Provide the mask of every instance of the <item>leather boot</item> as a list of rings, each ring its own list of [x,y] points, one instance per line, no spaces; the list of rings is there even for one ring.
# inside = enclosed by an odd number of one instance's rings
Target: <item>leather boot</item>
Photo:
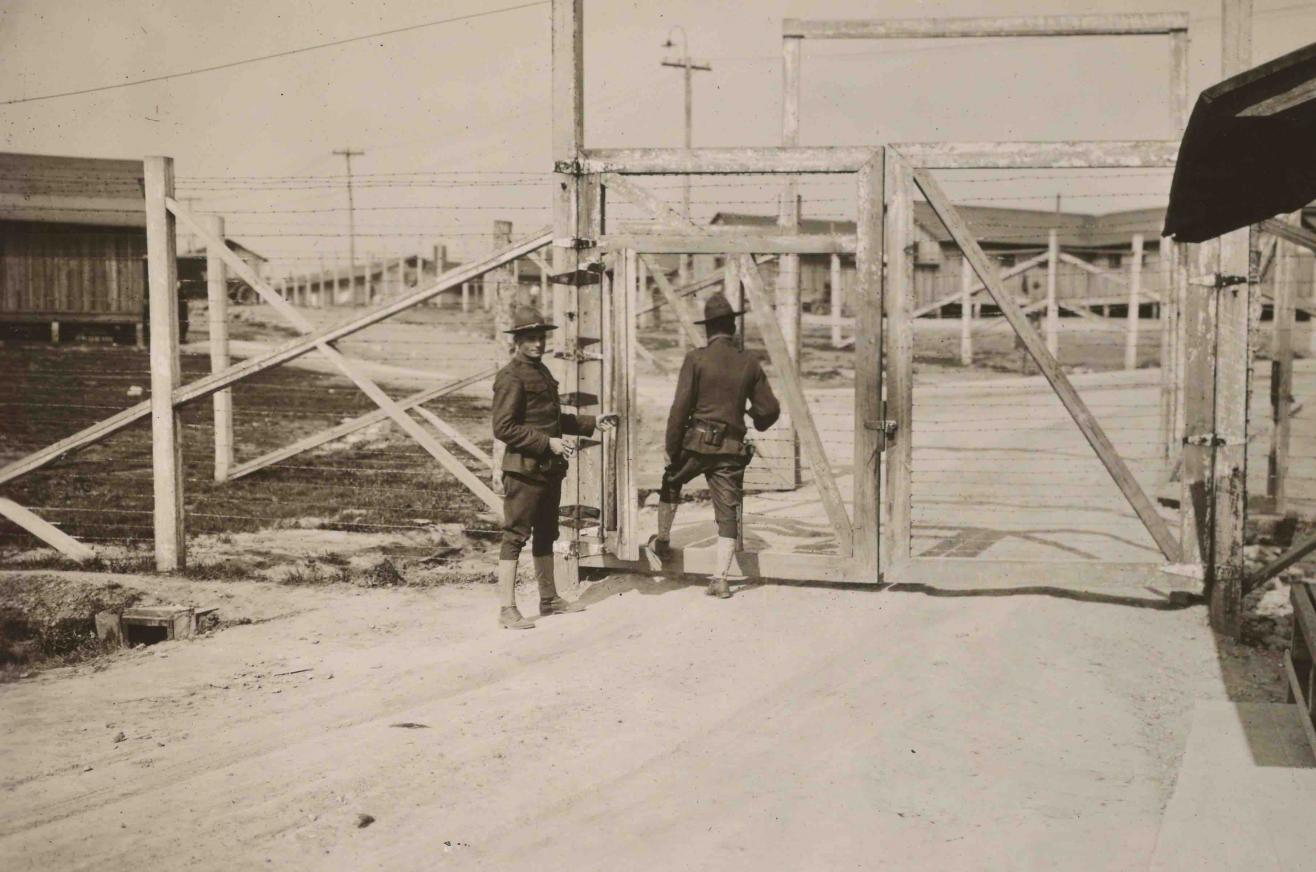
[[[523,617],[516,606],[515,589],[518,560],[499,560],[497,578],[498,594],[501,606],[499,620],[501,627],[512,629],[529,629],[535,627],[534,622]]]
[[[539,614],[542,618],[551,615],[584,611],[585,607],[579,603],[566,601],[556,594],[555,582],[554,559],[551,554],[533,558],[540,596]]]
[[[648,546],[650,551],[662,562],[666,562],[672,558],[672,550],[670,546],[670,534],[677,508],[677,504],[660,502],[658,506],[658,533],[649,540]]]
[[[715,570],[706,590],[707,595],[722,598],[728,598],[732,595],[728,584],[727,577],[735,560],[736,546],[736,539],[720,537],[717,540],[716,551]]]

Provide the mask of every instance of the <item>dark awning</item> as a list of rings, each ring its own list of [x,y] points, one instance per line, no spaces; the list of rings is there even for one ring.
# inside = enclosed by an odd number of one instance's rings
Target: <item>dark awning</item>
[[[1194,108],[1178,156],[1163,233],[1182,242],[1200,242],[1282,213],[1295,211],[1316,199],[1316,43],[1230,78],[1201,93]]]

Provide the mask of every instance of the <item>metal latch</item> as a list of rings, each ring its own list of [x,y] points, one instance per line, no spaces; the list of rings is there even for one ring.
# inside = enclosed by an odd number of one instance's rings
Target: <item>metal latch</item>
[[[883,438],[878,450],[885,451],[887,447],[887,443],[894,437],[898,429],[898,422],[894,420],[886,419],[875,421],[865,421],[864,425],[867,430],[880,432]]]
[[[1249,280],[1247,276],[1230,275],[1217,273],[1210,273],[1203,276],[1191,278],[1188,283],[1195,286],[1219,289],[1249,284]]]
[[[1244,444],[1245,440],[1214,433],[1207,434],[1196,434],[1186,435],[1183,439],[1183,444],[1187,446],[1202,447],[1220,447],[1235,446]]]
[[[583,173],[583,166],[578,159],[563,161],[555,161],[554,166],[554,172],[564,174],[579,175]]]

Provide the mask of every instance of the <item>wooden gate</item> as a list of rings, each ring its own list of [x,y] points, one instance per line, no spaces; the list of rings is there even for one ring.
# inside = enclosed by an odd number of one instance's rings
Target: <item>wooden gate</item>
[[[917,167],[894,151],[888,159],[887,310],[892,338],[888,361],[888,404],[898,432],[888,457],[886,507],[890,514],[885,537],[885,579],[896,582],[923,582],[966,587],[1012,585],[1099,587],[1102,582],[1117,581],[1172,586],[1173,577],[1158,574],[1162,568],[1174,569],[1184,560],[1180,542],[1105,430],[1005,284],[995,263],[984,252],[961,215],[928,169]],[[941,222],[1047,384],[1154,545],[1142,559],[1111,559],[1099,554],[1076,560],[1059,560],[1046,556],[997,560],[950,546],[968,529],[962,521],[944,523],[951,531],[949,543],[923,549],[913,548],[914,432],[918,423],[913,402],[913,333],[910,294],[913,195],[918,190]],[[980,535],[993,532],[995,503],[985,497],[980,505],[966,505],[963,511],[974,518],[970,526]],[[1065,535],[1065,519],[1059,512],[1044,532],[1054,539]],[[1021,428],[1012,450],[1027,452],[1035,448]],[[979,449],[971,436],[957,451],[972,453]],[[1020,469],[1029,470],[1030,456],[1025,452],[1017,462]],[[1045,477],[1046,464],[1036,463],[1034,475]],[[1026,423],[1027,414],[1011,408],[1019,423]],[[1070,451],[1068,463],[1082,463]]]

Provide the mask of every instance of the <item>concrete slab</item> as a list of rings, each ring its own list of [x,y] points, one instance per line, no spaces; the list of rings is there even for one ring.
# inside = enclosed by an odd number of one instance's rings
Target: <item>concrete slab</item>
[[[1211,700],[1197,704],[1178,780],[1162,820],[1151,870],[1178,871],[1246,870],[1252,872],[1312,869],[1316,864],[1316,760],[1308,744],[1295,706],[1275,704],[1242,704]]]

